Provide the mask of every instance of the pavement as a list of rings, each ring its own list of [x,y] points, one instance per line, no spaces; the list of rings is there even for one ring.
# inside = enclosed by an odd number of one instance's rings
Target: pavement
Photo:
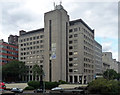
[[[76,87],[87,87],[87,84],[63,84],[59,85],[60,88],[67,89],[72,89]]]
[[[8,83],[4,84],[7,86],[5,87],[9,89],[14,88],[22,88],[23,89],[28,86],[27,83],[14,83],[6,84]]]

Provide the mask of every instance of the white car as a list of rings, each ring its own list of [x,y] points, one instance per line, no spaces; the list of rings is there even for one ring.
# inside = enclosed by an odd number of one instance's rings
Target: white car
[[[64,88],[57,87],[50,89],[53,91],[58,90],[62,90]]]
[[[19,88],[12,88],[11,92],[19,93],[23,93],[23,89]]]

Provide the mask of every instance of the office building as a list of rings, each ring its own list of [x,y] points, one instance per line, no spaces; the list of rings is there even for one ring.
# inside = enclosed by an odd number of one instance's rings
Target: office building
[[[18,36],[16,35],[10,35],[8,38],[8,43],[15,45],[18,45]]]
[[[103,68],[103,72],[107,70],[108,69],[112,69],[116,71],[118,74],[118,63],[115,58],[114,60],[112,57],[112,53],[110,52],[103,52],[102,55]]]
[[[26,76],[24,76],[23,81],[34,80],[32,73],[32,69],[33,65],[37,64],[42,67],[43,67],[44,61],[44,28],[40,29],[39,29],[27,32],[22,30],[20,31],[19,32],[20,37],[19,38],[19,60],[25,62],[26,65],[28,66],[29,70],[27,73],[29,74]],[[40,80],[40,77],[36,78],[39,80]]]
[[[18,46],[9,44],[9,43],[3,41],[5,40],[1,39],[0,42],[0,63],[3,64],[8,63],[13,60],[18,60]]]
[[[45,80],[48,81],[57,81],[61,80],[66,81],[73,83],[79,83],[84,84],[89,82],[93,80],[95,74],[94,69],[95,68],[94,63],[94,30],[89,27],[82,19],[79,19],[71,21],[69,20],[69,16],[67,12],[63,7],[62,5],[56,5],[54,10],[48,12],[44,14],[44,28],[39,29],[26,32],[27,31],[21,30],[20,32],[20,36],[18,41],[19,47],[19,60],[25,62],[26,64],[30,69],[28,72],[28,76],[24,76],[24,80],[34,80],[33,76],[32,75],[32,68],[34,64],[37,64],[43,68],[45,75]],[[40,77],[38,77],[39,81]]]
[[[102,46],[96,41],[94,41],[94,57],[95,71],[95,77],[97,77],[101,76],[102,72]]]

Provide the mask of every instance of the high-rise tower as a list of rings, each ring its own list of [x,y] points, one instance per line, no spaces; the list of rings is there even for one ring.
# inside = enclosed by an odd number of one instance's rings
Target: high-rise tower
[[[66,10],[65,11],[62,5],[56,5],[54,10],[49,12],[45,13],[44,18],[44,27],[45,31],[44,29],[45,35],[45,59],[44,68],[47,68],[43,71],[45,71],[45,75],[47,75],[45,77],[46,81],[51,81],[62,80],[66,81],[66,68],[67,60],[66,56],[67,52],[67,35],[68,29],[69,17]]]

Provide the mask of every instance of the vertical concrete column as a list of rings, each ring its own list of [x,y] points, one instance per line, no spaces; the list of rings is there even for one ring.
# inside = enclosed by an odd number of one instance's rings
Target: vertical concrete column
[[[77,78],[78,81],[76,82],[80,83],[79,74],[77,77]]]
[[[84,75],[82,75],[82,84],[84,84]]]
[[[74,82],[74,75],[72,75],[73,79],[73,84]]]

